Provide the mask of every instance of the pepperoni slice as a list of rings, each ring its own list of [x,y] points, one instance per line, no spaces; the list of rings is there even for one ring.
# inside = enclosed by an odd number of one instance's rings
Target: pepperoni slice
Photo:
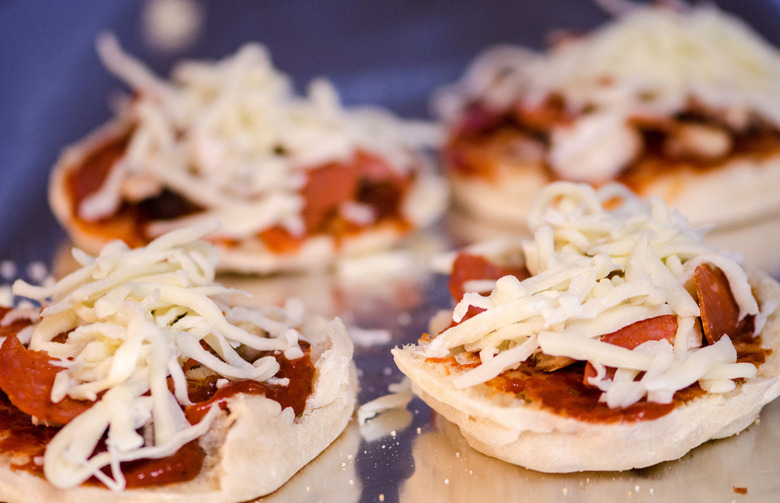
[[[391,166],[377,156],[359,150],[349,161],[333,162],[307,171],[307,181],[300,191],[305,204],[301,212],[307,236],[322,233],[338,236],[346,235],[359,229],[359,225],[339,217],[339,207],[344,202],[353,201],[367,205],[373,209],[377,220],[394,219],[401,221],[400,205],[410,183],[409,179],[396,173]],[[286,230],[278,226],[263,231],[260,235],[265,244],[273,250],[282,253],[296,250],[302,245],[305,236],[293,236]]]
[[[495,280],[507,275],[513,275],[521,280],[528,278],[530,275],[529,271],[523,266],[515,266],[515,267],[499,265],[492,263],[486,258],[482,256],[465,253],[460,253],[455,259],[449,281],[449,289],[451,294],[455,300],[459,301],[463,296],[466,291],[464,285],[467,281],[480,279]]]
[[[700,310],[703,330],[706,339],[709,344],[716,342],[724,335],[728,334],[733,339],[742,329],[739,317],[739,307],[731,291],[726,275],[720,269],[707,264],[701,264],[695,270],[694,277]]]
[[[600,340],[612,344],[629,349],[633,349],[645,342],[653,340],[660,340],[665,339],[673,344],[677,329],[677,318],[673,315],[664,315],[643,320],[636,322],[610,334],[603,335]]]
[[[308,171],[308,181],[301,191],[305,203],[302,214],[308,233],[320,232],[332,225],[341,204],[347,201],[356,201],[373,207],[378,220],[400,216],[400,204],[410,182],[408,178],[399,174],[385,161],[375,155],[359,150],[349,161],[330,163],[319,168]]]
[[[677,329],[677,318],[672,315],[664,315],[639,321],[611,333],[603,335],[600,340],[615,345],[632,350],[641,344],[648,341],[665,339],[673,344]],[[584,372],[583,383],[589,386],[588,379],[597,375],[596,370],[590,362],[587,362]]]
[[[46,352],[29,350],[24,347],[15,334],[9,334],[0,348],[0,389],[5,392],[12,404],[20,410],[50,425],[63,425],[90,407],[94,402],[76,400],[66,397],[57,403],[52,402],[50,397],[55,375],[63,369],[52,364],[50,356]]]
[[[301,191],[305,204],[301,213],[307,230],[320,229],[334,213],[338,210],[338,206],[344,201],[353,200],[357,192],[360,173],[356,164],[332,163],[325,166],[311,170],[307,173],[308,181]]]

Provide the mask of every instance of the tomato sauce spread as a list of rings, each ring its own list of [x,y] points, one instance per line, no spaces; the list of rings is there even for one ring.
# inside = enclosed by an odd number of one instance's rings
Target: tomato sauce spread
[[[285,386],[247,380],[231,381],[221,387],[217,388],[217,378],[213,376],[198,383],[190,383],[190,397],[195,403],[185,408],[186,417],[191,424],[195,424],[203,418],[212,405],[217,404],[221,407],[226,408],[228,399],[235,394],[242,393],[253,395],[262,395],[277,402],[284,408],[292,407],[297,418],[303,413],[307,399],[313,390],[313,383],[315,368],[311,361],[309,348],[305,347],[304,357],[289,360],[282,353],[274,354],[281,368],[276,374],[276,378],[289,378],[289,384]],[[301,343],[302,348],[306,345]]]
[[[738,131],[729,129],[695,102],[688,109],[665,121],[636,120],[631,122],[643,139],[643,155],[618,175],[617,180],[638,191],[662,172],[685,170],[697,171],[716,169],[733,157],[744,156],[761,159],[777,152],[780,131],[766,124],[757,123]],[[501,112],[492,111],[477,103],[472,104],[449,139],[444,150],[446,164],[461,174],[490,178],[498,164],[512,166],[515,159],[519,167],[528,162],[540,162],[551,180],[557,178],[539,155],[539,149],[548,147],[553,126],[569,123],[573,118],[559,95],[552,95],[545,101],[533,107],[523,105]],[[716,158],[690,156],[679,158],[667,151],[664,145],[675,123],[709,125],[728,132],[733,146],[726,155]],[[528,151],[522,147],[530,141],[538,146]]]
[[[52,365],[46,353],[28,350],[18,340],[15,333],[30,322],[15,322],[14,330],[9,330],[8,326],[0,326],[0,334],[7,337],[0,350],[0,455],[12,457],[12,469],[24,470],[43,476],[42,458],[48,443],[57,433],[61,426],[93,403],[66,398],[54,405],[50,399],[51,385],[58,368]],[[290,361],[280,352],[274,355],[281,367],[276,377],[289,379],[289,386],[244,380],[231,381],[217,390],[216,377],[200,381],[188,381],[188,393],[195,404],[185,407],[185,414],[192,424],[200,420],[212,405],[217,404],[224,408],[229,407],[228,398],[239,393],[262,395],[278,402],[284,407],[292,407],[297,417],[302,414],[307,399],[312,392],[315,370],[307,343],[300,343],[305,356]],[[193,480],[200,472],[206,456],[196,440],[187,444],[170,456],[159,459],[145,459],[120,463],[128,488],[146,487]],[[40,424],[34,424],[31,415],[43,420]],[[9,309],[0,308],[0,320]],[[101,442],[96,450],[105,450],[105,444]],[[87,484],[99,484],[94,477]],[[18,379],[26,375],[30,379]],[[103,470],[110,475],[107,467]]]
[[[162,220],[185,216],[200,210],[199,206],[168,190],[164,190],[157,196],[137,203],[123,202],[114,214],[93,222],[78,218],[78,209],[83,200],[100,189],[106,180],[114,163],[121,158],[129,143],[131,132],[108,139],[89,153],[76,168],[67,172],[65,179],[66,189],[71,198],[73,221],[85,232],[106,237],[110,239],[121,239],[132,247],[142,246],[150,241],[143,230],[147,223],[154,220]]]
[[[193,441],[185,445],[172,455],[161,459],[145,459],[122,463],[121,467],[128,488],[136,488],[160,485],[191,480],[197,476],[200,472],[205,456],[197,441]]]
[[[0,392],[0,453],[5,456],[13,455],[12,469],[23,470],[43,476],[43,458],[46,447],[59,430],[59,427],[33,424],[30,417],[15,407],[4,393]],[[172,455],[161,459],[145,459],[121,464],[127,487],[132,488],[186,481],[195,478],[200,471],[205,455],[196,442],[191,442]],[[88,480],[89,484],[99,484],[95,478]],[[108,468],[103,470],[108,474]]]
[[[301,246],[306,238],[314,235],[327,234],[339,239],[359,232],[367,226],[344,218],[338,210],[342,202],[351,201],[373,208],[376,222],[391,222],[404,232],[411,226],[402,216],[401,204],[413,181],[410,177],[399,174],[386,162],[374,154],[359,150],[351,159],[327,164],[307,170],[308,178],[301,192],[304,202],[302,216],[306,231],[303,236],[294,236],[278,225],[265,230],[258,236],[270,249],[278,253],[293,252]],[[78,208],[87,197],[99,190],[107,178],[113,164],[122,157],[130,141],[132,131],[109,139],[89,153],[78,166],[68,172],[65,179],[66,189],[72,201],[72,212],[75,222],[84,232],[112,239],[122,239],[131,247],[142,246],[151,240],[143,230],[147,222],[179,218],[203,210],[198,204],[168,190],[139,202],[124,201],[114,214],[94,222],[78,218]],[[237,242],[225,240],[220,243],[226,246],[236,246]]]
[[[704,393],[696,384],[676,393],[672,402],[667,404],[644,401],[637,402],[626,408],[611,408],[598,400],[602,392],[597,388],[583,384],[584,365],[580,362],[575,364],[552,372],[539,371],[530,366],[522,365],[519,369],[506,372],[489,383],[496,390],[515,394],[519,398],[531,403],[538,403],[541,407],[562,416],[595,423],[632,422],[640,420],[652,420],[671,412],[676,405],[683,403]]]
[[[656,419],[670,413],[675,407],[695,399],[705,393],[696,383],[676,392],[671,403],[663,404],[643,400],[624,408],[611,408],[598,400],[602,392],[597,388],[584,384],[584,378],[587,367],[587,362],[579,362],[551,372],[538,370],[531,361],[520,364],[517,369],[507,371],[486,383],[496,393],[508,393],[528,403],[562,416],[594,423],[631,422]],[[760,365],[771,351],[761,347],[761,339],[744,332],[732,339],[738,354],[738,361]],[[458,364],[452,356],[444,359],[429,358],[428,362],[447,366],[453,369],[466,369],[472,366]]]

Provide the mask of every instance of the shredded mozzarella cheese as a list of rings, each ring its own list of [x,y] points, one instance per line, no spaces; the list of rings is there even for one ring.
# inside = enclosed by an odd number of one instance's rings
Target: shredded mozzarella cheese
[[[752,115],[780,127],[780,52],[736,17],[709,5],[680,11],[663,6],[637,7],[621,14],[615,21],[586,35],[567,39],[546,53],[537,53],[517,47],[501,46],[490,48],[472,64],[461,80],[439,91],[433,104],[444,121],[456,122],[476,99],[492,110],[503,111],[518,103],[533,108],[551,96],[562,96],[572,120],[552,127],[547,161],[559,175],[569,180],[596,182],[610,179],[628,164],[641,150],[631,118],[667,118],[689,107],[692,100],[717,114],[735,130],[743,129]],[[714,149],[723,140],[712,139]],[[703,146],[711,147],[708,139]]]
[[[733,379],[755,376],[756,366],[736,363],[736,350],[727,335],[711,346],[701,347],[702,334],[695,319],[701,314],[690,280],[697,265],[709,262],[724,271],[742,317],[749,315],[767,316],[760,311],[744,271],[734,259],[705,244],[702,232],[691,228],[685,220],[656,199],[645,202],[622,187],[608,185],[598,190],[587,184],[556,182],[545,187],[531,207],[529,224],[534,236],[520,244],[507,240],[471,249],[483,249],[499,257],[511,255],[520,246],[533,275],[522,281],[511,275],[499,279],[490,293],[467,292],[453,310],[451,319],[458,323],[442,331],[419,349],[427,357],[440,358],[454,355],[457,361],[475,361],[467,355],[477,355],[479,365],[458,375],[452,383],[460,389],[483,383],[518,365],[536,352],[590,362],[599,374],[589,382],[604,391],[603,400],[611,407],[625,407],[643,398],[659,402],[669,402],[675,392],[698,381],[709,392],[723,392],[733,388]],[[667,341],[648,341],[631,350],[599,339],[633,323],[664,315],[675,315],[679,322],[673,345]],[[485,310],[462,320],[471,306]],[[614,378],[607,377],[605,367],[617,368]],[[646,372],[639,381],[635,379],[639,372]],[[603,209],[607,202],[614,210]]]
[[[361,149],[379,156],[400,174],[409,174],[427,165],[419,150],[437,146],[440,136],[439,127],[426,122],[404,121],[381,109],[365,107],[343,108],[333,85],[322,79],[311,82],[307,96],[296,96],[290,79],[273,67],[266,48],[257,44],[244,45],[235,55],[216,62],[185,61],[174,68],[171,81],[162,80],[124,52],[113,37],[105,34],[98,41],[98,51],[105,65],[132,88],[134,95],[119,112],[133,130],[125,155],[113,165],[103,187],[83,200],[78,209],[80,218],[95,220],[111,215],[123,200],[134,202],[160,194],[166,188],[204,209],[195,216],[152,223],[148,230],[154,236],[178,227],[195,225],[217,217],[223,225],[214,237],[243,240],[277,224],[295,236],[303,232],[301,187],[306,183],[307,171],[331,162],[348,161]],[[344,207],[348,219],[370,223],[374,217],[363,208]]]
[[[226,378],[274,382],[279,365],[273,356],[244,358],[254,350],[280,350],[290,359],[304,355],[298,341],[304,338],[304,326],[308,322],[301,305],[290,302],[287,309],[232,307],[222,304],[219,297],[232,291],[214,283],[216,249],[201,239],[218,228],[213,224],[194,228],[183,228],[159,237],[146,247],[131,250],[121,242],[109,243],[96,258],[81,252],[74,253],[83,267],[55,283],[39,287],[17,280],[13,293],[36,300],[44,306],[39,321],[32,326],[28,349],[48,352],[54,364],[63,368],[57,375],[50,397],[55,403],[65,398],[94,401],[94,405],[61,428],[47,447],[43,464],[46,479],[59,488],[75,487],[93,475],[115,491],[126,486],[118,462],[168,456],[206,432],[219,410],[214,406],[198,424],[190,425],[181,407],[190,404],[183,365],[191,359],[203,367]],[[108,450],[98,454],[92,453],[105,432]],[[5,317],[9,320],[31,316],[27,311],[11,312]],[[100,470],[108,465],[111,469],[111,477]],[[172,393],[167,385],[169,376],[174,383]]]

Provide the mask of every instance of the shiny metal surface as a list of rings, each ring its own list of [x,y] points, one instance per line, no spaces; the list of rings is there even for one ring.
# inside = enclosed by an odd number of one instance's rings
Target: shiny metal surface
[[[302,88],[315,76],[331,77],[347,104],[370,103],[385,106],[408,117],[427,117],[430,92],[457,77],[478,51],[493,43],[512,42],[541,47],[550,28],[587,29],[608,18],[593,2],[578,0],[468,2],[437,0],[335,0],[317,3],[304,0],[205,2],[206,24],[195,44],[181,51],[160,52],[147,45],[141,29],[143,8],[151,2],[94,2],[79,0],[63,3],[38,0],[3,0],[0,4],[0,118],[0,259],[17,261],[23,274],[25,265],[37,260],[60,269],[65,236],[47,209],[46,186],[48,171],[63,148],[109,118],[108,97],[120,86],[99,64],[92,44],[98,32],[112,29],[129,50],[162,75],[181,57],[216,58],[232,52],[243,42],[255,40],[269,45],[275,62]],[[455,430],[418,399],[413,400],[406,411],[397,411],[361,430],[354,421],[340,439],[276,493],[262,501],[406,502],[471,501],[711,501],[766,502],[780,500],[780,402],[767,406],[758,422],[736,437],[706,444],[679,460],[643,470],[601,474],[548,475],[528,471],[484,456],[469,448]],[[219,280],[253,292],[253,302],[279,302],[289,295],[301,296],[312,309],[367,329],[388,329],[391,339],[385,344],[356,346],[355,359],[360,375],[360,404],[387,393],[388,385],[402,380],[389,352],[391,347],[416,340],[425,330],[429,319],[438,309],[450,306],[445,279],[414,270],[412,276],[369,283],[342,282],[331,274],[264,279],[225,276]],[[731,0],[715,2],[738,13],[776,44],[780,43],[780,3],[772,0],[745,2]],[[433,243],[425,244],[426,253],[463,243],[465,226],[443,223],[433,232]]]
[[[780,494],[780,402],[773,402],[764,409],[759,421],[737,436],[707,443],[678,460],[639,470],[600,473],[546,474],[524,469],[486,456],[470,448],[456,427],[434,412],[416,397],[405,410],[396,410],[368,423],[362,430],[354,421],[341,438],[278,493],[261,500],[271,502],[294,501],[379,502],[445,502],[504,501],[536,502],[555,501],[592,502],[615,501],[638,502],[676,501],[775,502]],[[390,348],[415,341],[426,329],[429,318],[439,309],[451,306],[445,277],[425,274],[412,278],[398,278],[359,287],[344,283],[332,275],[294,278],[293,282],[223,277],[221,281],[255,292],[264,292],[268,301],[273,292],[282,292],[279,299],[287,295],[319,297],[322,314],[337,314],[350,323],[364,328],[387,329],[392,339],[384,344],[354,347],[360,379],[359,400],[360,404],[387,393],[388,384],[399,382],[403,377],[393,363]],[[443,248],[457,244],[444,225],[437,231]]]

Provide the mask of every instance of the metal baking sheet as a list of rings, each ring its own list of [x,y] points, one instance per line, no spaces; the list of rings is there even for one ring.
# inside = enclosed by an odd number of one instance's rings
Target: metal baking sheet
[[[0,240],[0,259],[15,262],[22,277],[38,261],[53,269],[64,267],[68,243],[46,205],[46,177],[62,149],[110,118],[109,97],[122,86],[101,67],[93,46],[98,33],[112,30],[126,48],[162,76],[181,58],[217,58],[235,51],[244,42],[257,41],[267,45],[277,66],[290,75],[300,90],[316,75],[332,79],[346,104],[374,104],[386,107],[406,117],[430,118],[428,103],[434,89],[457,78],[476,54],[489,45],[507,42],[542,48],[551,28],[589,29],[609,18],[595,3],[584,0],[496,0],[485,2],[430,0],[328,0],[195,2],[204,16],[201,29],[190,45],[168,50],[151,43],[146,29],[149,10],[157,0],[126,2],[3,0],[0,4]],[[759,421],[738,436],[706,444],[677,461],[624,473],[540,474],[491,459],[469,448],[455,429],[415,398],[405,411],[394,413],[362,430],[354,422],[330,448],[266,501],[408,502],[465,501],[777,501],[780,490],[780,402],[766,406]],[[289,295],[301,296],[313,310],[340,317],[361,328],[388,330],[389,342],[356,347],[355,358],[361,380],[360,403],[387,393],[388,385],[402,380],[389,355],[390,347],[415,341],[426,328],[429,318],[440,308],[449,307],[445,278],[418,272],[409,276],[370,283],[345,282],[330,274],[266,279],[227,276],[219,279],[255,293],[254,302],[277,302]],[[770,41],[780,45],[780,3],[771,0],[748,2],[733,0],[714,2],[741,15]],[[462,243],[462,227],[447,220],[435,228],[422,250],[446,249]]]
[[[295,501],[428,502],[518,501],[529,502],[553,501],[596,502],[718,501],[755,502],[777,501],[780,491],[780,461],[776,447],[780,442],[780,400],[765,407],[759,421],[737,436],[707,443],[679,459],[644,469],[615,473],[543,474],[508,464],[481,454],[468,446],[456,427],[432,411],[416,397],[405,410],[393,411],[362,430],[354,422],[337,442],[278,493],[260,501],[285,501],[295,491]],[[403,377],[393,364],[389,351],[394,346],[415,341],[426,329],[429,318],[440,308],[450,306],[446,291],[446,279],[436,276],[396,279],[377,285],[354,286],[328,275],[317,277],[319,305],[323,313],[337,312],[348,322],[364,328],[387,329],[392,339],[386,344],[355,347],[355,358],[361,380],[360,403],[387,393],[388,384],[399,382]],[[261,291],[270,296],[276,289],[305,298],[312,294],[302,277],[294,289],[271,280],[249,280],[239,277],[233,285],[255,292]]]

